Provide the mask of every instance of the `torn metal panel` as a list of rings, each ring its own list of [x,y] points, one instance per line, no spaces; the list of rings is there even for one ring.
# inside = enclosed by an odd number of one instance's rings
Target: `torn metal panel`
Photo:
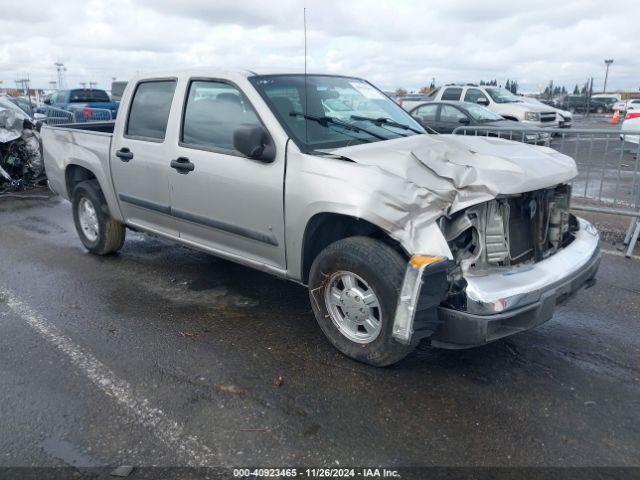
[[[40,175],[44,172],[44,167],[40,144],[40,137],[38,133],[31,129],[24,129],[21,137],[22,143],[21,147],[22,159],[27,168],[32,176],[36,177]]]

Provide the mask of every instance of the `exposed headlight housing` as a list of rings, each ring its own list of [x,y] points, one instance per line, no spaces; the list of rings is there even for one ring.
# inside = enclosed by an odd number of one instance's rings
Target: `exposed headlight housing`
[[[525,112],[525,120],[530,121],[540,121],[540,114],[537,112]]]

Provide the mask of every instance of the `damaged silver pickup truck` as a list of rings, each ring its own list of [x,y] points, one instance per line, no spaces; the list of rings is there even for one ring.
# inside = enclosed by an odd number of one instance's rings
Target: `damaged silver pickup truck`
[[[135,78],[127,84],[116,123],[73,124],[42,129],[45,164],[52,189],[72,202],[74,219],[81,241],[90,252],[103,256],[122,248],[126,227],[151,233],[309,286],[310,304],[321,328],[336,349],[357,360],[380,367],[401,360],[424,338],[441,348],[466,348],[481,345],[536,326],[551,317],[557,302],[592,281],[600,264],[599,235],[590,224],[570,213],[570,181],[577,173],[574,160],[551,149],[494,138],[429,134],[393,101],[363,79],[325,75],[276,74],[205,70]]]

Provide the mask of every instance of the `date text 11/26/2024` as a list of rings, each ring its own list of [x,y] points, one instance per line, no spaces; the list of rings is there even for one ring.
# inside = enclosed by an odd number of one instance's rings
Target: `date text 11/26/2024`
[[[282,477],[297,478],[395,478],[400,478],[400,474],[397,470],[382,468],[306,468],[302,469],[290,468],[259,468],[255,469],[233,469],[233,475],[237,478],[249,477],[258,478]]]

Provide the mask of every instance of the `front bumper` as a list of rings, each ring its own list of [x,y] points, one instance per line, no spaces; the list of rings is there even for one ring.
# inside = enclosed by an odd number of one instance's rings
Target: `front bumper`
[[[548,121],[543,122],[541,121],[536,121],[522,120],[521,123],[532,127],[539,128],[558,128],[559,124],[558,120]]]
[[[439,306],[434,309],[437,313],[437,325],[430,336],[432,345],[443,348],[467,348],[485,344],[534,327],[550,319],[557,303],[576,291],[595,277],[600,261],[600,242],[598,233],[592,225],[579,218],[579,229],[570,244],[550,257],[535,264],[524,265],[501,271],[465,277],[466,281],[467,311],[456,310]],[[405,318],[401,325],[394,324],[394,337],[404,343],[410,342],[413,331],[413,317],[409,323]],[[420,286],[431,284],[421,276]],[[396,327],[409,324],[408,331]],[[396,321],[403,305],[399,302]],[[428,269],[420,275],[429,274]],[[417,294],[421,298],[422,294],[418,289]],[[417,306],[422,302],[416,301]]]
[[[572,118],[567,118],[563,117],[563,120],[560,120],[558,126],[560,128],[570,128],[572,125]]]

